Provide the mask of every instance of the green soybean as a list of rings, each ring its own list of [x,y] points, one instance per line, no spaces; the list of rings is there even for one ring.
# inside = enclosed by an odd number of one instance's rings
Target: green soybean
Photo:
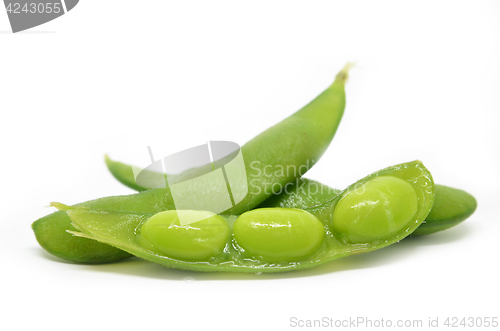
[[[204,261],[214,256],[221,254],[230,236],[230,229],[227,223],[222,217],[210,212],[204,211],[193,211],[178,210],[174,211],[167,211],[156,214],[143,224],[137,239],[143,246],[147,246],[153,250],[171,257],[186,260]]]
[[[337,74],[334,82],[316,98],[297,112],[260,134],[241,147],[247,176],[239,177],[234,182],[235,186],[246,184],[250,185],[250,192],[238,203],[225,211],[230,214],[239,214],[254,208],[268,198],[272,193],[272,187],[276,185],[284,185],[299,177],[317,162],[330,143],[342,118],[345,106],[345,92],[344,87],[351,64],[349,64]],[[84,263],[87,249],[92,249],[95,258],[87,261],[88,263],[117,261],[117,256],[122,256],[119,252],[109,255],[109,248],[103,251],[98,250],[101,246],[90,242],[86,245],[80,245],[82,251],[72,248],[71,235],[59,230],[69,223],[66,216],[54,213],[37,220],[32,226],[36,237],[42,247],[52,254],[67,260]],[[169,187],[148,190],[134,195],[102,198],[78,204],[76,206],[110,210],[116,210],[143,213],[156,213],[167,210],[180,209],[199,209],[203,202],[198,198],[192,198],[188,207],[176,208]],[[187,197],[198,197],[202,193],[211,199],[209,206],[221,210],[223,202],[228,200],[228,193],[232,195],[231,187],[219,184],[207,177],[202,177],[191,185],[192,181],[183,182],[182,194]],[[280,170],[292,168],[302,170],[285,172],[273,171],[268,175],[268,168]],[[221,163],[214,163],[204,167],[210,168]],[[188,177],[194,172],[187,171]],[[61,241],[62,236],[68,237]],[[73,229],[69,226],[66,230]],[[194,175],[199,173],[195,170]]]
[[[313,215],[306,211],[298,209],[276,208],[264,208],[252,210],[243,214],[236,220],[233,226],[233,231],[235,242],[242,250],[247,252],[249,257],[257,258],[272,262],[289,262],[301,260],[315,252],[323,242],[325,235],[325,230],[321,222]]]
[[[70,207],[55,203],[54,206],[65,209],[79,232],[71,233],[117,247],[134,255],[168,267],[196,271],[267,272],[276,272],[309,268],[349,255],[367,252],[382,248],[397,242],[412,233],[426,218],[432,207],[434,196],[434,185],[431,174],[418,160],[380,170],[364,178],[350,186],[330,201],[306,211],[291,209],[254,210],[238,216],[228,215],[220,215],[231,230],[232,235],[221,252],[221,240],[207,240],[212,243],[210,251],[220,253],[195,260],[190,257],[191,248],[187,248],[186,243],[169,243],[180,252],[175,258],[169,251],[160,252],[155,246],[156,241],[163,243],[163,239],[159,237],[146,244],[138,238],[148,221],[158,216],[151,214],[98,210],[82,207]],[[340,221],[348,226],[339,226],[335,222],[351,207],[355,208],[360,204],[368,204],[382,205],[378,218],[362,211],[355,216]],[[402,205],[398,194],[384,196],[392,190],[402,192],[414,202]],[[382,230],[369,226],[349,227],[349,222],[356,223],[383,225]],[[349,206],[345,201],[350,201],[355,205]],[[209,237],[214,236],[213,232],[208,231]],[[353,193],[359,195],[352,200]],[[203,235],[198,240],[206,239]]]
[[[378,238],[389,237],[401,230],[413,218],[418,208],[418,199],[415,191],[409,182],[393,176],[380,176],[369,181],[354,190],[343,195],[336,206],[332,222],[334,230],[338,233],[343,233],[345,237],[349,242],[358,243],[374,240]]]

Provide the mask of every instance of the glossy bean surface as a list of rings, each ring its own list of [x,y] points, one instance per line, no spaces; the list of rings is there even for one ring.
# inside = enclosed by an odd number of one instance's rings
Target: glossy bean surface
[[[418,198],[414,189],[408,181],[392,176],[379,176],[368,181],[360,185],[353,190],[345,193],[340,199],[334,211],[332,222],[333,229],[338,233],[345,237],[349,242],[358,243],[375,240],[392,236],[406,226],[413,218],[418,209]]]
[[[426,168],[419,162],[415,161],[380,170],[362,179],[349,187],[336,197],[324,204],[307,210],[307,214],[303,211],[292,210],[254,211],[239,216],[242,221],[238,221],[238,216],[221,215],[231,230],[233,240],[228,241],[221,253],[206,260],[192,260],[176,258],[156,250],[137,241],[137,231],[155,215],[126,212],[109,211],[59,205],[61,209],[65,209],[79,232],[72,232],[76,235],[112,245],[144,259],[169,267],[197,271],[276,272],[309,268],[345,256],[367,252],[385,247],[399,241],[410,234],[424,221],[431,209],[434,197],[434,186],[432,177]],[[373,233],[374,229],[370,226],[335,228],[334,221],[337,211],[343,212],[342,208],[337,210],[341,198],[347,196],[357,188],[379,182],[373,190],[366,189],[348,208],[355,206],[359,201],[372,201],[378,190],[385,192],[392,190],[407,192],[407,183],[415,193],[406,196],[418,199],[416,209],[410,204],[410,212],[386,213],[375,219],[366,213],[367,220],[360,218],[361,222],[370,221],[379,224],[394,222],[397,227],[386,227],[384,231]],[[385,210],[393,210],[400,201],[397,195],[391,195],[385,202]],[[304,239],[296,234],[301,232],[306,234]],[[325,232],[323,240],[320,228]],[[388,186],[387,190],[381,186]],[[352,242],[353,235],[356,242]]]
[[[146,221],[142,226],[140,231],[137,236],[137,240],[139,244],[152,250],[167,256],[184,260],[204,261],[221,254],[230,237],[230,228],[225,219],[218,215],[205,211],[191,211],[178,210],[174,211],[167,211],[156,214]]]
[[[241,248],[242,255],[270,262],[286,262],[299,261],[315,252],[323,242],[325,235],[325,230],[322,223],[313,215],[306,211],[298,209],[278,208],[264,208],[252,210],[243,214],[236,220],[233,226],[233,234],[237,247]]]

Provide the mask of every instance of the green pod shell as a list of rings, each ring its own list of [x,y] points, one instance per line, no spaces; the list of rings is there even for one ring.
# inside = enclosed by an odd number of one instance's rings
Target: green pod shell
[[[124,251],[103,243],[96,241],[71,235],[68,231],[76,231],[70,219],[65,211],[58,211],[50,214],[50,218],[46,217],[40,219],[32,224],[32,228],[40,245],[48,252],[65,260],[83,264],[98,264],[115,262],[133,256]]]
[[[316,98],[297,112],[260,134],[241,147],[246,174],[235,178],[229,187],[225,181],[214,182],[210,176],[201,176],[195,181],[183,181],[204,172],[208,169],[216,168],[225,162],[225,158],[203,167],[190,170],[175,177],[175,182],[183,184],[180,194],[191,199],[188,206],[177,208],[173,201],[170,187],[152,189],[132,195],[102,198],[74,205],[81,207],[90,207],[94,209],[117,210],[129,212],[153,214],[163,211],[178,209],[199,209],[203,205],[207,205],[214,210],[224,210],[229,195],[235,197],[230,187],[238,187],[244,184],[249,186],[249,192],[224,212],[228,214],[240,214],[254,208],[272,195],[272,186],[277,185],[283,186],[299,177],[316,163],[329,145],[338,127],[345,108],[345,92],[344,87],[351,64],[347,64],[345,68],[338,73],[334,82]],[[69,222],[67,218],[50,214],[36,221],[32,226],[36,237],[42,247],[52,254],[70,261],[85,263],[86,250],[80,251],[71,247],[71,235],[67,234],[68,238],[61,240],[61,232],[52,233],[51,228],[60,228]],[[117,260],[117,256],[122,256],[119,252],[109,255],[109,250],[100,251],[96,250],[93,255],[103,254],[96,260],[112,262]],[[284,174],[274,170],[270,176],[266,173],[270,167],[275,170],[290,167],[301,170]],[[114,172],[127,176],[128,172],[118,170]],[[206,201],[205,197],[210,197],[210,202]],[[92,259],[87,263],[94,263]]]
[[[477,201],[472,195],[462,190],[440,185],[436,185],[435,201],[432,209],[425,221],[417,230],[412,233],[412,236],[416,236],[427,235],[450,228],[457,225],[462,222],[473,214],[477,207]]]
[[[263,215],[258,216],[259,211],[251,211],[249,216],[242,215],[244,221],[238,221],[236,216],[222,216],[233,233],[234,240],[228,243],[220,254],[212,257],[207,261],[182,260],[160,253],[149,246],[137,241],[137,231],[154,215],[125,212],[108,211],[58,205],[59,208],[65,208],[74,225],[81,232],[71,232],[75,235],[91,239],[117,247],[134,255],[168,267],[196,271],[267,272],[276,272],[309,268],[349,255],[367,252],[382,248],[397,242],[412,233],[424,220],[432,207],[434,196],[434,185],[430,173],[419,161],[415,161],[387,168],[370,175],[353,184],[332,200],[320,206],[307,210],[307,221],[301,222],[296,210],[284,209],[276,209],[271,212],[262,211]],[[392,227],[387,231],[374,236],[370,227],[354,232],[349,228],[343,229],[336,227],[333,223],[339,202],[344,197],[348,196],[361,186],[369,184],[385,176],[397,178],[396,183],[384,183],[400,189],[402,180],[413,188],[417,206],[415,210],[411,209],[412,218],[401,220],[387,217],[386,221],[395,221],[398,225],[394,232]],[[252,223],[259,219],[262,224],[261,233],[249,231],[253,228],[242,223]],[[308,232],[309,239],[300,238],[297,234],[304,230],[304,224],[309,224],[313,229]],[[363,192],[358,201],[374,201],[373,191],[365,190],[368,194],[363,198]],[[385,205],[388,211],[396,207],[390,203],[398,204],[398,199],[389,198]],[[274,230],[273,224],[289,226],[290,232]],[[280,250],[279,246],[268,242],[273,240],[285,245],[290,250]],[[350,236],[353,232],[356,236],[363,235],[363,240],[357,239],[355,243]],[[380,223],[385,220],[371,217],[371,221]],[[322,239],[320,227],[316,220],[321,223],[324,233],[324,239]],[[238,224],[234,222],[241,222],[244,229],[238,229]],[[294,241],[300,249],[294,250]],[[245,233],[249,233],[250,238],[245,238]],[[399,213],[406,217],[408,213]],[[259,244],[259,236],[263,240]],[[294,220],[287,223],[287,219]]]
[[[108,155],[105,155],[105,163],[108,169],[115,179],[116,179],[121,183],[126,186],[137,191],[145,191],[149,189],[137,184],[134,174],[133,170],[133,166],[117,161],[110,159]]]
[[[306,209],[320,205],[329,201],[338,195],[342,190],[332,188],[317,181],[302,177],[297,179],[294,181],[289,183],[281,190],[259,205],[258,208],[276,207],[285,208],[293,208]]]

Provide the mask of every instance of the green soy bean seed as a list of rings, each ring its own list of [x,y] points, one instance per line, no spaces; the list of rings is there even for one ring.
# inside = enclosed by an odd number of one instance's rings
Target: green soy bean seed
[[[256,207],[271,195],[273,185],[283,186],[301,175],[300,171],[291,171],[283,174],[273,171],[272,175],[268,176],[269,168],[276,169],[298,168],[303,173],[313,166],[322,155],[332,140],[343,115],[345,104],[345,85],[351,65],[347,64],[337,75],[334,82],[324,91],[307,105],[284,120],[263,132],[241,147],[246,171],[246,175],[232,183],[237,186],[245,182],[249,185],[249,194],[224,212],[230,214],[240,214]],[[81,203],[75,206],[88,207],[96,209],[116,210],[140,213],[156,213],[167,210],[177,209],[173,202],[170,187],[147,190],[133,195],[110,197],[98,199]],[[52,214],[41,218],[32,225],[36,237],[41,246],[50,253],[67,260],[82,263],[94,263],[93,260],[85,260],[86,250],[73,249],[71,242],[71,235],[51,229],[59,229],[68,222],[67,218]],[[200,191],[211,198],[211,206],[216,210],[220,210],[221,204],[228,201],[228,195],[233,193],[226,183],[215,185],[214,181],[205,177],[197,181],[182,181],[182,195],[186,197],[199,196]],[[85,247],[97,249],[92,253],[100,263],[117,261],[118,253],[109,255],[109,249],[100,251],[90,243]],[[190,206],[181,209],[200,209],[200,201],[193,198]],[[198,170],[186,171],[187,176],[197,174]],[[219,165],[215,162],[207,167]],[[60,240],[65,234],[67,238]]]
[[[210,212],[204,211],[189,211],[180,210],[176,211],[167,211],[156,214],[143,224],[137,239],[140,244],[167,256],[183,260],[204,261],[220,254],[226,245],[230,237],[230,229],[226,221],[222,217]]]
[[[292,209],[255,210],[239,216],[221,215],[231,230],[234,240],[228,241],[220,254],[211,256],[208,260],[195,260],[175,257],[169,252],[164,253],[149,245],[137,240],[137,229],[141,229],[155,215],[151,214],[100,210],[54,204],[57,208],[66,209],[75,227],[80,232],[72,231],[74,235],[94,240],[117,247],[134,255],[167,267],[197,271],[266,272],[277,272],[310,268],[349,255],[368,252],[385,247],[401,240],[413,232],[426,218],[432,207],[434,196],[434,185],[431,174],[418,160],[380,170],[362,179],[349,187],[331,200],[319,206],[306,210],[311,215]],[[351,219],[342,222],[373,222],[377,224],[396,223],[397,227],[385,227],[382,231],[369,226],[357,227],[336,227],[334,220],[347,209],[361,203],[374,202],[374,197],[382,202],[383,210],[376,219],[365,213],[358,214],[368,219]],[[401,206],[399,196],[389,194],[386,199],[383,194],[391,191],[400,191],[418,202],[415,210],[413,203]],[[358,192],[360,196],[353,200],[351,205],[344,205],[338,208],[341,199],[357,189],[369,187]],[[289,231],[277,231],[275,224],[286,227]],[[183,247],[186,243],[178,242],[176,248]],[[408,193],[407,183],[415,193]],[[296,234],[301,232],[306,234],[304,239]],[[321,222],[321,228],[315,221]],[[306,231],[304,224],[309,224]]]
[[[236,244],[252,256],[271,262],[289,262],[301,260],[316,251],[323,242],[325,235],[325,230],[321,222],[313,215],[306,211],[298,209],[288,209],[264,208],[250,211],[243,214],[237,219],[233,226],[233,233]]]
[[[360,243],[390,236],[401,230],[414,216],[418,208],[418,199],[416,193],[411,184],[404,180],[393,176],[380,176],[369,181],[350,191],[345,193],[339,201],[335,209],[332,223],[334,230],[338,233],[342,233],[351,243]]]

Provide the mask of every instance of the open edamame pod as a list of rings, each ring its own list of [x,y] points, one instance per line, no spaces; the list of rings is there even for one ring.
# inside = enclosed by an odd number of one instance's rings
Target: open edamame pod
[[[337,75],[334,82],[315,99],[298,111],[274,126],[261,133],[241,147],[246,173],[242,176],[232,177],[233,183],[216,182],[204,176],[194,181],[183,181],[181,188],[177,193],[183,196],[188,203],[180,208],[173,201],[170,187],[152,189],[134,195],[110,197],[89,201],[76,205],[99,209],[116,210],[140,213],[156,213],[167,210],[178,209],[199,209],[203,202],[211,208],[218,209],[230,214],[240,214],[255,207],[272,195],[273,185],[284,185],[299,177],[316,163],[329,145],[342,118],[345,106],[345,92],[344,87],[351,65],[347,64]],[[99,263],[112,262],[122,257],[118,252],[110,255],[109,249],[101,250],[102,246],[90,241],[85,244],[81,241],[78,245],[74,245],[71,236],[64,230],[72,230],[69,219],[66,214],[54,213],[41,218],[33,223],[32,227],[41,246],[50,253],[67,260],[82,263]],[[236,199],[229,199],[228,196],[235,197],[234,188],[248,185],[249,193]],[[200,193],[209,198],[208,202],[200,198]],[[94,250],[91,259],[87,259],[89,250]],[[185,171],[189,175],[196,175],[197,171]],[[280,172],[280,170],[291,168],[296,170]],[[229,209],[223,208],[223,204],[229,205]],[[207,168],[212,169],[211,164]]]
[[[435,197],[434,204],[427,218],[411,236],[418,236],[430,234],[450,228],[462,222],[473,214],[476,209],[477,205],[476,199],[471,195],[465,191],[441,185],[435,185]],[[295,182],[287,184],[282,193],[272,196],[261,204],[258,208],[274,207],[307,209],[324,203],[330,200],[339,194],[340,190],[334,189],[317,181],[305,178],[299,178]]]
[[[395,243],[412,233],[426,218],[432,207],[434,196],[434,185],[431,174],[418,160],[387,168],[372,174],[351,185],[333,199],[317,207],[306,210],[283,208],[271,208],[257,209],[244,213],[240,216],[218,215],[206,211],[186,210],[166,211],[154,214],[98,210],[82,207],[71,207],[55,203],[51,205],[66,210],[74,225],[80,232],[72,231],[73,234],[117,247],[134,255],[167,267],[197,271],[266,272],[277,272],[310,268],[345,256],[372,251]]]
[[[476,199],[468,193],[462,190],[446,186],[436,185],[436,196],[433,208],[428,217],[418,229],[413,232],[412,236],[418,236],[430,234],[450,228],[462,222],[472,215],[476,209],[477,205]],[[329,201],[342,191],[332,188],[317,181],[305,178],[297,178],[296,180],[285,185],[280,193],[270,197],[258,206],[258,208],[275,207],[304,209],[316,206]],[[128,187],[141,191],[146,189],[136,184],[131,166],[117,161],[112,160],[106,155],[106,163],[109,170],[115,178]]]

